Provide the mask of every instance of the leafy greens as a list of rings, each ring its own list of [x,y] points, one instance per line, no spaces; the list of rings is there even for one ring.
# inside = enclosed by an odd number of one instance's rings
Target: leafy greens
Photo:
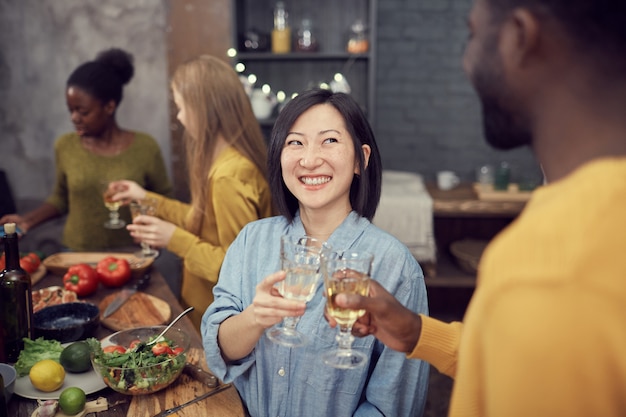
[[[60,342],[56,340],[47,340],[42,337],[33,340],[29,338],[24,338],[24,348],[19,355],[18,360],[15,364],[15,368],[19,377],[28,375],[33,365],[42,360],[49,359],[59,362],[61,353],[64,349]]]

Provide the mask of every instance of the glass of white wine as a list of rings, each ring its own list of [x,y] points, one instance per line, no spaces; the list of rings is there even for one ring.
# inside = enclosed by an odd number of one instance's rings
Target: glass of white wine
[[[287,299],[303,301],[307,302],[311,300],[321,279],[320,258],[323,252],[330,251],[330,246],[321,240],[306,236],[297,237],[291,236],[281,236],[281,268],[286,271],[286,278],[275,286],[283,297]],[[271,327],[266,333],[269,339],[276,343],[290,347],[297,347],[308,343],[305,335],[295,329],[300,317],[285,317],[281,324]]]
[[[112,198],[118,191],[110,186],[110,181],[102,181],[101,184],[101,190],[103,197],[104,204],[109,211],[109,219],[104,223],[104,227],[108,229],[120,229],[124,227],[127,223],[122,219],[120,219],[119,212],[119,208],[123,203],[120,201],[113,201]]]
[[[341,293],[350,293],[364,296],[368,295],[373,254],[365,252],[353,251],[346,251],[342,252],[333,252],[322,258],[322,269],[327,300],[327,313],[336,320],[339,330],[337,338],[338,348],[325,353],[322,358],[325,364],[340,369],[349,369],[363,366],[368,360],[367,355],[351,348],[354,338],[351,333],[352,327],[358,318],[363,315],[366,311],[337,307],[334,302],[337,295]]]
[[[156,212],[156,199],[152,198],[143,198],[145,199],[133,200],[130,203],[130,210],[133,221],[138,215],[147,215],[154,216]],[[158,257],[159,251],[151,247],[147,242],[140,241],[141,250],[135,253],[135,256],[143,258],[153,258]]]

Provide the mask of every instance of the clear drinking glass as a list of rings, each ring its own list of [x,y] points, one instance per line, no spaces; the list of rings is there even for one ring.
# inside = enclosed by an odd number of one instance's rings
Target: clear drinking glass
[[[284,298],[308,302],[312,298],[321,279],[320,258],[323,252],[330,251],[330,246],[321,240],[306,236],[299,237],[289,236],[281,236],[281,268],[286,271],[286,279],[276,284],[278,291]],[[305,335],[295,329],[300,317],[285,317],[281,324],[271,327],[266,333],[269,339],[284,346],[295,347],[304,345],[307,341]]]
[[[109,185],[111,181],[102,181],[100,184],[101,194],[102,192],[104,204],[109,211],[109,219],[104,223],[104,227],[110,229],[119,229],[123,228],[126,224],[125,220],[119,218],[119,208],[123,203],[120,201],[113,201],[112,198],[118,190],[113,189]]]
[[[369,289],[371,267],[373,260],[373,255],[366,252],[347,251],[343,252],[332,252],[322,258],[322,269],[327,300],[327,313],[336,320],[340,331],[336,337],[339,347],[324,354],[322,358],[325,364],[336,368],[347,369],[359,367],[367,363],[368,357],[361,352],[351,349],[354,338],[351,333],[352,327],[357,319],[365,313],[365,311],[337,307],[334,302],[337,295],[341,293],[349,293],[367,296]]]
[[[133,220],[140,215],[149,215],[154,216],[156,212],[156,199],[150,198],[143,198],[145,199],[133,200],[130,203],[130,210]],[[153,248],[151,248],[149,244],[141,240],[140,244],[142,249],[134,254],[135,256],[145,258],[153,258],[158,256],[159,251]]]

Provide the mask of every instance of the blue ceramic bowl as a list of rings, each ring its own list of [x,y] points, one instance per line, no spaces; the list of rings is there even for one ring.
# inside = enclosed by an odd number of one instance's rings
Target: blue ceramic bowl
[[[34,329],[35,337],[43,337],[49,340],[56,340],[62,343],[70,342],[84,339],[92,336],[100,323],[100,314],[99,309],[95,304],[83,302],[71,302],[50,306],[43,309],[34,314]]]
[[[5,397],[8,403],[14,391],[14,387],[17,375],[15,368],[12,366],[4,363],[0,363],[0,373],[4,382]]]

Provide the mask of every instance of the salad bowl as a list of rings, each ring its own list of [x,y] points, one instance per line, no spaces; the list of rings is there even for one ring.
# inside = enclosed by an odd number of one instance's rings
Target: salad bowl
[[[101,341],[99,346],[91,346],[92,354],[91,360],[94,369],[103,379],[106,385],[118,392],[129,395],[140,395],[149,394],[162,390],[174,382],[183,370],[190,343],[190,336],[179,328],[171,328],[155,343],[151,345],[146,345],[164,330],[166,326],[152,326],[136,328],[120,331],[109,336]]]

